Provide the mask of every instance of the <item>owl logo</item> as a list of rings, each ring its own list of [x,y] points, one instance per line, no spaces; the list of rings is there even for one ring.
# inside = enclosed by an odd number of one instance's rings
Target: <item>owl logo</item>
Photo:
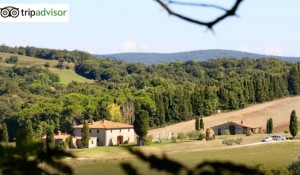
[[[3,18],[11,17],[15,18],[19,16],[19,8],[17,8],[10,6],[6,6],[8,7],[0,8],[0,13]]]

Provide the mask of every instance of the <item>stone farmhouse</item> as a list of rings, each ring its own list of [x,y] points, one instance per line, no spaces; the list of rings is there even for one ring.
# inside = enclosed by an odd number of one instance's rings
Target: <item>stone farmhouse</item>
[[[126,124],[122,123],[107,121],[108,120],[104,120],[100,121],[89,123],[90,135],[90,137],[95,137],[96,139],[97,146],[110,146],[122,144],[126,142],[130,143],[135,141],[135,135],[133,127],[133,125]],[[73,126],[74,132],[75,137],[81,137],[82,129],[83,129],[83,125],[79,125],[77,126]]]
[[[251,132],[255,134],[260,133],[261,133],[262,128],[263,127],[248,123],[247,123],[242,120],[240,122],[230,121],[226,122],[228,123],[223,123],[223,124],[212,127],[214,131],[215,135],[225,135],[225,130],[228,129],[231,135],[240,134],[245,134],[248,129],[250,129]]]

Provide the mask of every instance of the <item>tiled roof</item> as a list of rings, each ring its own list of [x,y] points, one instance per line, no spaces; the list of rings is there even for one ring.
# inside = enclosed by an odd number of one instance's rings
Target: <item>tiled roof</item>
[[[72,138],[76,138],[74,139],[79,140],[83,137],[77,136]],[[92,139],[96,140],[98,138],[96,137],[90,137],[89,141],[90,140],[94,140]]]
[[[261,128],[263,127],[259,126],[249,123],[247,123],[243,121],[238,122],[232,121],[232,122],[236,124],[244,127],[253,129],[257,128]]]
[[[70,136],[71,135],[65,134],[61,134],[63,135],[54,135],[54,139],[57,140],[64,140]],[[46,139],[46,136],[43,136],[42,139]]]
[[[89,123],[89,128],[92,129],[124,129],[133,128],[133,125],[126,124],[122,123],[115,122],[104,120],[103,121],[99,121],[91,123]],[[79,125],[77,126],[73,126],[73,128],[83,128],[83,125]]]

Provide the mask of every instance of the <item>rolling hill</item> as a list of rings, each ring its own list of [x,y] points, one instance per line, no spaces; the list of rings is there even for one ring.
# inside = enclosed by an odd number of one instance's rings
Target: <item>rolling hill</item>
[[[69,70],[63,69],[57,69],[56,66],[59,63],[58,60],[48,60],[31,57],[22,55],[17,55],[18,57],[18,64],[17,62],[16,66],[22,66],[27,67],[34,66],[38,67],[45,68],[44,65],[48,62],[50,66],[49,70],[54,73],[59,75],[61,82],[61,83],[66,84],[70,83],[71,81],[84,82],[90,83],[94,81],[92,80],[90,80],[83,77],[75,73],[74,69],[74,65],[75,64],[71,63],[64,62],[64,64],[69,66],[70,68]],[[0,52],[0,57],[4,60],[15,54],[5,53]],[[8,64],[3,61],[4,62],[0,62],[0,66],[4,66],[9,67],[14,66],[14,64]]]
[[[250,106],[246,108],[229,112],[221,113],[212,115],[208,117],[203,117],[205,128],[209,128],[230,121],[241,121],[241,120],[263,127],[264,131],[266,128],[266,123],[269,118],[272,118],[273,120],[274,131],[275,133],[287,131],[289,130],[289,125],[290,115],[293,109],[298,113],[300,113],[299,107],[300,105],[300,96],[296,96],[292,97],[288,97],[276,100]],[[150,130],[148,133],[153,136],[156,137],[163,134],[166,135],[170,133],[187,132],[191,132],[195,127],[195,120],[191,120],[164,127]]]
[[[225,58],[235,58],[239,59],[247,57],[250,58],[254,59],[265,58],[277,58],[284,61],[289,61],[296,62],[300,61],[300,57],[287,57],[267,55],[258,54],[238,51],[228,50],[221,50],[216,49],[212,50],[202,50],[185,52],[171,53],[123,53],[115,54],[99,55],[95,55],[96,57],[101,58],[107,58],[114,59],[127,62],[136,63],[154,64],[174,62],[175,61],[180,61],[182,62],[191,60],[198,61],[205,61],[222,57]]]

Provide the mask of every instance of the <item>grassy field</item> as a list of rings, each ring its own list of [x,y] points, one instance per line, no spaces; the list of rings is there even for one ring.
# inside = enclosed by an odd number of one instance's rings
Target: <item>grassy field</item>
[[[92,83],[95,81],[87,79],[86,78],[79,75],[74,72],[75,71],[70,70],[51,68],[49,68],[50,71],[59,75],[60,77],[60,79],[63,84],[67,84],[73,81],[81,82]]]
[[[44,65],[48,62],[50,65],[50,67],[55,67],[58,63],[58,61],[56,60],[47,60],[35,58],[22,55],[17,55],[18,57],[18,66],[33,66],[44,67]],[[5,53],[0,52],[0,57],[4,60],[15,54]],[[11,66],[13,65],[11,64],[7,64],[3,62],[2,65]],[[71,65],[69,65],[72,67],[75,67]]]
[[[21,55],[17,55],[18,57],[18,64],[17,62],[16,66],[22,66],[26,67],[35,66],[43,68],[46,68],[43,66],[47,63],[51,64],[49,69],[50,71],[59,75],[62,83],[65,84],[67,84],[71,82],[71,81],[84,82],[91,83],[94,81],[85,78],[77,74],[73,71],[74,69],[74,64],[65,62],[64,65],[68,65],[70,68],[70,70],[63,69],[59,69],[55,68],[58,63],[58,61],[56,60],[48,60],[35,58]],[[0,57],[4,60],[15,54],[4,53],[0,52]],[[3,61],[0,65],[6,66],[9,67],[13,66],[15,64],[7,64]]]
[[[300,141],[291,141],[267,143],[263,144],[257,142],[252,145],[230,146],[225,146],[220,143],[224,139],[220,138],[212,142],[200,141],[191,141],[180,143],[172,143],[154,144],[141,149],[146,153],[152,153],[158,155],[162,155],[163,152],[170,158],[180,162],[190,167],[192,167],[205,160],[216,161],[228,161],[245,164],[251,166],[262,163],[267,169],[285,167],[290,163],[296,160],[299,155],[300,157]],[[147,164],[141,162],[128,153],[123,147],[98,147],[93,149],[77,150],[74,153],[79,157],[85,157],[88,159],[80,160],[71,160],[70,162],[73,166],[77,175],[90,174],[90,175],[97,174],[103,174],[107,175],[114,174],[124,174],[120,166],[120,162],[130,162],[144,174],[165,174],[162,172],[157,172],[149,169]],[[253,142],[260,137],[252,137]],[[207,143],[211,145],[211,147],[207,147]],[[244,139],[246,143],[251,142]]]

